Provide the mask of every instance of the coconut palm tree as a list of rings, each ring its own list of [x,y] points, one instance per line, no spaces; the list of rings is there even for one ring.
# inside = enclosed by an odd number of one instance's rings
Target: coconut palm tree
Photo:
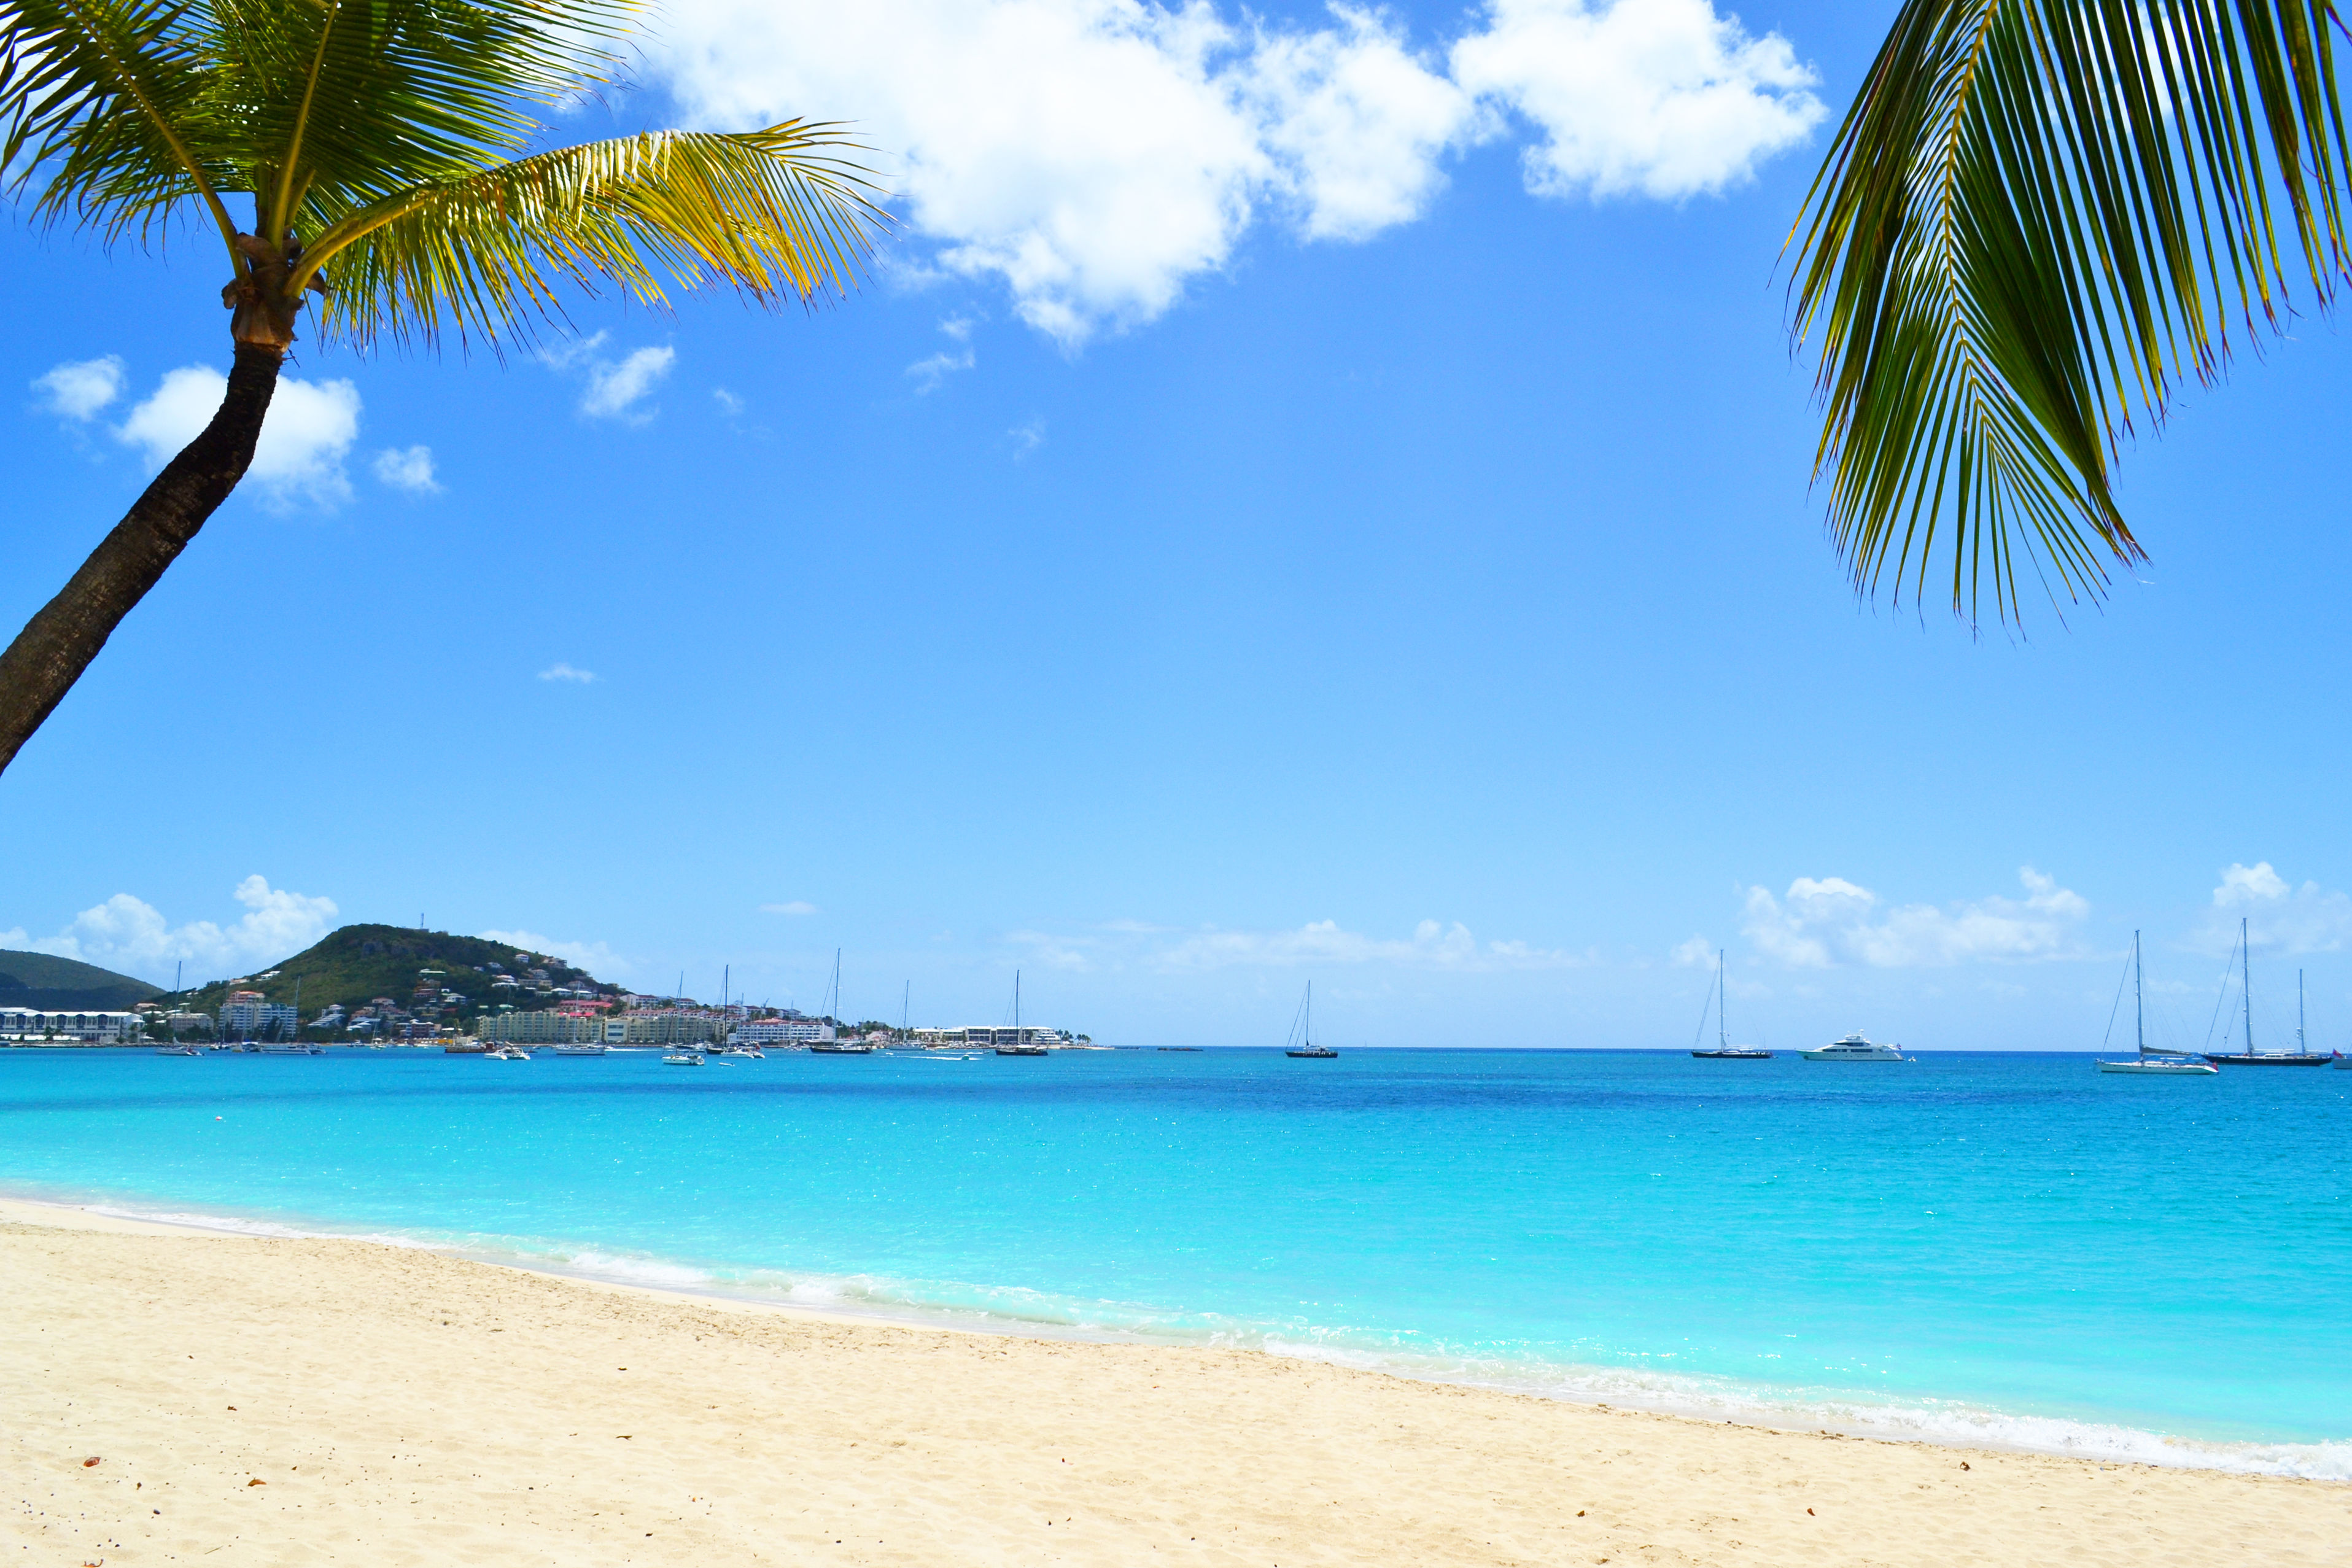
[[[1819,335],[1824,424],[1814,474],[1828,479],[1828,524],[1859,593],[1942,594],[1973,624],[1983,608],[2006,620],[2036,584],[2055,608],[2105,593],[2108,567],[2146,558],[2116,501],[2109,461],[2137,412],[2155,428],[2189,379],[2210,384],[2242,340],[2282,329],[2297,300],[2324,306],[2352,268],[2345,227],[2348,149],[2332,53],[2342,26],[2332,0],[1906,0],[1830,149],[1793,233],[1792,332]]]
[[[559,289],[608,282],[658,309],[671,291],[718,283],[764,304],[840,293],[884,217],[835,127],[794,121],[737,134],[657,132],[571,146],[550,146],[535,115],[604,84],[614,58],[597,47],[625,22],[632,0],[0,0],[0,178],[37,221],[86,226],[109,242],[160,243],[176,224],[218,232],[230,268],[218,298],[228,310],[233,364],[221,408],[0,658],[0,769],[5,766],[245,473],[306,300],[315,339],[364,351],[387,341],[428,346],[446,336],[497,347],[561,318]]]

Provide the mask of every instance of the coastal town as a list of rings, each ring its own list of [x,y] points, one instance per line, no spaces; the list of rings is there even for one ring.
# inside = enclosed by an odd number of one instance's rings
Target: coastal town
[[[1084,1033],[1037,1025],[910,1026],[727,1000],[713,1005],[684,994],[649,995],[602,981],[561,958],[467,937],[385,926],[350,926],[274,968],[171,993],[89,965],[66,964],[47,988],[0,984],[0,1044],[17,1046],[205,1045],[214,1047],[420,1047],[458,1053],[535,1047],[807,1049],[824,1051],[1087,1048],[1093,1043]],[[23,967],[37,954],[0,954]]]

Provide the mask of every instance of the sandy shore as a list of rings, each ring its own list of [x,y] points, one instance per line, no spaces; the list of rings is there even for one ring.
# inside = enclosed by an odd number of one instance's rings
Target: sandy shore
[[[0,1204],[0,1563],[446,1563],[1376,1564],[2343,1564],[2352,1553],[2352,1487],[1781,1433],[1426,1384],[1248,1352],[1046,1342],[884,1326],[593,1286],[375,1244],[223,1237]]]

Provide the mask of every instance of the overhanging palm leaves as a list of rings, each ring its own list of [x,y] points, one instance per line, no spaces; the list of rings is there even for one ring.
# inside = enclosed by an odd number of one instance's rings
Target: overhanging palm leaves
[[[320,333],[365,347],[382,340],[514,336],[558,307],[557,288],[613,282],[651,305],[676,290],[716,282],[764,303],[845,289],[884,217],[835,128],[795,121],[740,134],[660,132],[549,151],[537,113],[600,81],[600,45],[627,16],[632,0],[0,0],[0,186],[42,218],[154,241],[191,207],[203,211],[228,250],[233,366],[221,408],[0,657],[0,769],[4,769],[247,470],[305,297],[321,297]]]
[[[289,317],[307,289],[328,297],[320,329],[366,344],[381,335],[514,334],[554,305],[553,283],[613,280],[648,303],[714,280],[762,300],[838,291],[847,285],[881,215],[833,128],[794,122],[743,134],[657,133],[551,152],[527,152],[543,129],[532,113],[602,79],[596,44],[625,19],[628,5],[604,0],[0,0],[0,163],[14,192],[36,187],[35,213],[144,237],[189,202],[202,203],[230,248],[240,278]],[[249,196],[249,230],[226,199]]]
[[[2231,331],[2276,329],[2293,307],[2292,283],[2323,305],[2352,263],[2344,219],[2348,150],[2332,55],[2341,24],[2327,0],[1907,0],[1823,163],[1799,221],[1792,328],[1799,340],[1819,331],[1825,422],[1815,473],[1829,476],[1829,527],[1859,592],[1927,595],[1948,567],[1953,609],[1974,622],[1988,597],[1997,616],[2017,615],[2029,584],[2060,605],[2105,592],[2108,564],[2143,556],[2112,493],[2108,458],[2138,408],[2158,424],[2186,377],[2210,382],[2231,352]]]

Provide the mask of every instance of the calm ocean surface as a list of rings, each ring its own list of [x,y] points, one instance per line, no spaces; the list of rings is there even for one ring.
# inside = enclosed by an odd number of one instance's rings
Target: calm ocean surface
[[[1265,1051],[1069,1053],[1044,1058],[778,1056],[684,1071],[648,1053],[515,1063],[406,1051],[165,1058],[127,1050],[0,1050],[0,1191],[209,1223],[394,1238],[589,1275],[898,1316],[1265,1348],[1530,1391],[1781,1423],[2352,1479],[2352,1072],[2228,1068],[2212,1080],[2103,1078],[2084,1056],[1935,1054],[1904,1065],[1699,1061],[1681,1053],[1361,1051],[1306,1062]]]

